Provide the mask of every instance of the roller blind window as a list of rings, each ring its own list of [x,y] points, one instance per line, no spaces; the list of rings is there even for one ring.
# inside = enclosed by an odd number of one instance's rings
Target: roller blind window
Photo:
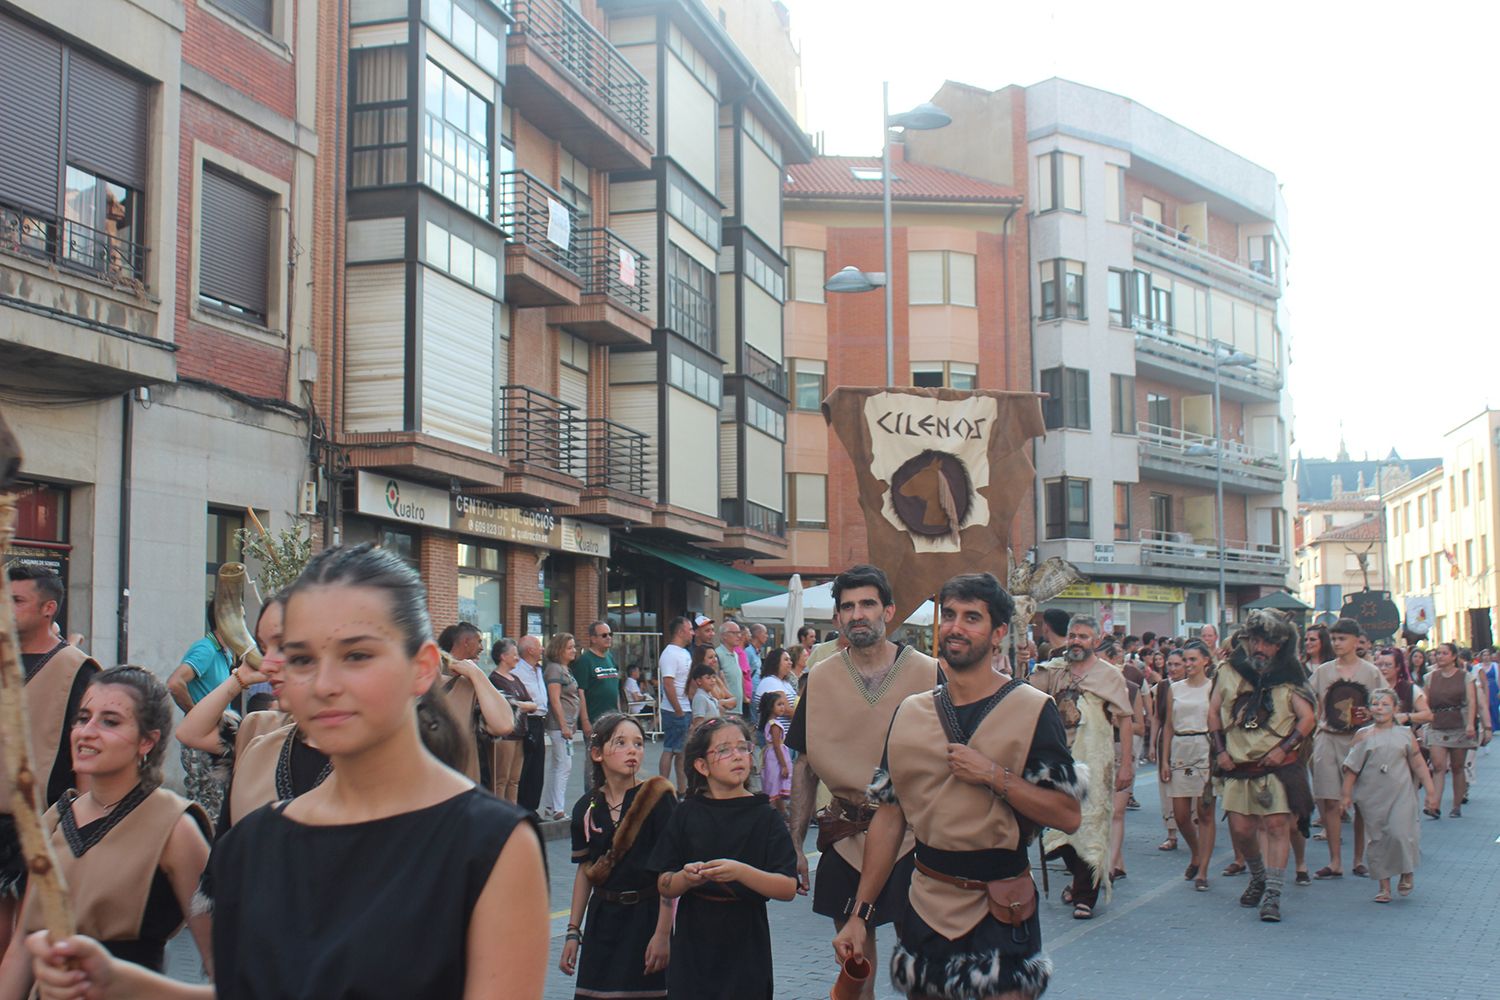
[[[267,321],[272,195],[210,166],[205,166],[201,180],[199,258],[199,298],[202,305],[260,325]]]

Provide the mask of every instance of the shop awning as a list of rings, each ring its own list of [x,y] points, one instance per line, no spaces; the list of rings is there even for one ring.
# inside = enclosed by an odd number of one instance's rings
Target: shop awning
[[[1279,591],[1274,591],[1244,605],[1243,609],[1250,610],[1264,608],[1301,612],[1311,610],[1308,606],[1288,593]]]
[[[676,566],[696,576],[718,583],[721,591],[721,603],[727,607],[738,607],[744,600],[785,592],[785,587],[727,565],[685,553],[660,548],[616,536],[618,542],[624,546],[640,553]]]

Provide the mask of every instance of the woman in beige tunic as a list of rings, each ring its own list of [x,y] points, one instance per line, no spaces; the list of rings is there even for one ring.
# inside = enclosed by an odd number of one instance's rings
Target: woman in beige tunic
[[[1215,840],[1213,793],[1208,784],[1211,759],[1208,721],[1210,696],[1213,685],[1205,674],[1212,658],[1209,650],[1200,640],[1191,640],[1182,652],[1185,677],[1171,684],[1167,696],[1160,775],[1163,786],[1171,799],[1176,823],[1192,854],[1184,878],[1194,880],[1195,890],[1208,890],[1207,874]]]
[[[1379,891],[1373,900],[1381,904],[1391,902],[1391,877],[1399,874],[1398,891],[1403,897],[1413,890],[1413,873],[1421,858],[1418,807],[1412,778],[1425,788],[1428,810],[1436,809],[1437,791],[1410,728],[1396,724],[1397,695],[1393,689],[1381,688],[1372,694],[1370,707],[1374,724],[1360,730],[1344,764],[1342,807],[1347,810],[1352,802],[1365,816],[1365,858],[1371,877],[1379,879]]]
[[[74,771],[90,783],[83,795],[69,789],[43,818],[80,933],[100,940],[113,956],[161,970],[166,942],[183,926],[209,856],[210,823],[202,808],[159,786],[173,712],[171,698],[162,682],[142,668],[125,666],[103,671],[89,684],[70,732]],[[0,968],[0,999],[16,1000],[26,997],[33,984],[33,967],[23,937],[44,927],[39,897],[29,889],[19,922],[24,933],[15,936]],[[206,969],[212,969],[207,915],[187,919]]]

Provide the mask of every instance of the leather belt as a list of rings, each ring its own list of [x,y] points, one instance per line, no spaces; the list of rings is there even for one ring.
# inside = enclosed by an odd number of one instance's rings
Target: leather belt
[[[648,889],[638,890],[615,891],[607,890],[595,890],[596,894],[605,902],[616,903],[623,905],[633,905],[658,899],[658,891],[653,887]]]
[[[932,868],[914,855],[915,868],[925,875],[938,881],[963,889],[973,891],[987,891],[988,883],[984,881],[968,879],[940,872]]]

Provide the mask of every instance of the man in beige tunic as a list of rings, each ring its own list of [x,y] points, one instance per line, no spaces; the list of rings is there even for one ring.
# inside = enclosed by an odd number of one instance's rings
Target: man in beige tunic
[[[1066,729],[1068,746],[1074,758],[1088,767],[1097,793],[1084,803],[1081,827],[1072,834],[1053,829],[1043,833],[1044,856],[1061,858],[1072,876],[1071,895],[1074,919],[1091,919],[1102,888],[1107,901],[1111,885],[1106,877],[1113,806],[1111,791],[1124,791],[1132,787],[1134,763],[1132,748],[1134,711],[1124,676],[1113,664],[1095,655],[1101,627],[1095,618],[1076,614],[1069,622],[1063,654],[1039,666],[1029,681],[1054,699]],[[1125,749],[1116,772],[1115,727],[1119,730],[1119,746]]]
[[[859,564],[838,575],[832,587],[837,626],[848,641],[847,648],[821,660],[808,674],[786,741],[799,755],[793,771],[790,819],[793,842],[800,846],[805,840],[820,780],[833,796],[819,815],[819,863],[813,902],[814,912],[833,918],[840,929],[848,919],[859,882],[865,834],[874,810],[865,797],[870,777],[880,763],[891,720],[905,696],[934,689],[938,679],[937,661],[913,648],[889,641],[885,634],[895,611],[890,583],[880,568]],[[907,884],[911,879],[913,839],[907,832],[896,871],[883,894],[879,917],[868,921],[863,941],[865,958],[876,961],[875,926],[892,921],[904,907]],[[804,893],[808,887],[807,859],[799,854],[799,879]],[[873,996],[873,979],[866,981],[864,996]]]
[[[883,885],[906,841],[915,836],[914,865],[906,906],[895,920],[899,940],[891,961],[892,985],[912,1000],[1015,1000],[1039,997],[1046,989],[1052,966],[1042,951],[1041,929],[1027,847],[1039,825],[1071,830],[1077,828],[1088,775],[1069,755],[1061,719],[1052,700],[1023,680],[1006,678],[991,668],[991,651],[1004,637],[1015,609],[1011,598],[991,574],[954,576],[941,588],[939,636],[946,676],[944,686],[906,698],[896,712],[869,795],[880,807],[869,829],[855,911],[833,942],[841,961],[855,953],[869,922],[882,917]]]

